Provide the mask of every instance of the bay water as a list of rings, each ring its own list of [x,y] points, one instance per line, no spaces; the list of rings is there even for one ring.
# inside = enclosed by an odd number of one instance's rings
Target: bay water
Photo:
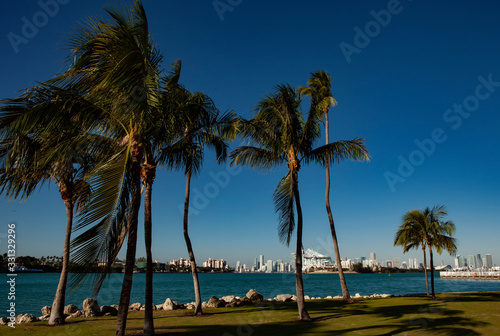
[[[295,294],[295,274],[285,273],[201,273],[199,277],[202,297],[202,301],[208,301],[211,296],[221,297],[227,295],[244,296],[251,288],[263,294],[264,298],[272,298],[279,294]],[[15,302],[16,314],[29,313],[40,317],[42,307],[52,305],[60,274],[56,273],[18,273],[15,282],[15,301],[7,299],[10,288],[8,282],[10,274],[0,274],[0,316],[6,316],[10,302]],[[424,273],[408,273],[376,274],[345,274],[348,287],[351,295],[391,294],[396,295],[426,293]],[[162,304],[167,297],[180,303],[188,303],[195,300],[191,273],[155,273],[153,277],[154,304]],[[435,281],[435,293],[454,292],[500,291],[500,281],[492,280],[459,280],[441,279],[436,272]],[[304,283],[305,295],[324,298],[330,296],[342,295],[338,274],[304,274]],[[123,274],[112,274],[105,281],[97,298],[99,305],[118,304],[120,296]],[[144,304],[145,286],[145,274],[137,272],[134,276],[130,303],[139,302]],[[91,297],[91,288],[82,287],[72,293],[67,292],[66,304],[73,304],[82,309],[82,303],[85,298]]]

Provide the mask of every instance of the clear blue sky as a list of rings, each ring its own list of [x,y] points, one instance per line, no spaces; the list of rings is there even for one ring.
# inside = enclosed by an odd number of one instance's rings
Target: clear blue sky
[[[191,90],[204,91],[212,97],[221,110],[232,109],[246,118],[253,116],[255,104],[277,84],[305,85],[311,71],[325,69],[334,79],[334,95],[340,104],[331,110],[331,138],[338,140],[364,137],[372,158],[369,163],[342,163],[332,169],[332,203],[342,255],[351,258],[377,253],[377,260],[414,257],[422,259],[420,250],[403,256],[400,248],[392,247],[394,233],[404,213],[410,209],[443,204],[447,206],[450,219],[456,223],[460,255],[492,253],[494,263],[500,266],[500,229],[498,213],[500,202],[500,140],[497,134],[500,127],[500,27],[498,23],[499,3],[492,1],[474,3],[466,1],[442,2],[404,0],[400,2],[302,1],[153,1],[144,1],[153,39],[164,53],[164,69],[177,58],[183,59],[182,82]],[[208,153],[202,174],[192,182],[194,207],[200,211],[191,217],[190,227],[195,251],[199,263],[208,258],[225,258],[232,266],[238,260],[248,264],[261,253],[268,259],[287,259],[293,250],[280,244],[277,235],[277,219],[272,202],[272,193],[285,169],[265,174],[245,168],[233,172],[229,181],[219,181],[220,187],[214,188],[214,176],[228,171],[228,167],[215,165],[213,153]],[[44,10],[38,1],[2,1],[0,13],[0,67],[1,71],[0,98],[14,97],[22,89],[40,81],[46,80],[63,70],[61,60],[65,57],[64,40],[78,22],[89,16],[103,15],[104,1],[58,1],[63,3]],[[50,185],[22,204],[0,201],[0,249],[5,253],[7,224],[15,221],[18,226],[17,246],[19,255],[61,255],[65,224],[64,207],[55,185]],[[182,233],[181,205],[184,197],[184,175],[160,170],[154,186],[153,217],[154,222],[153,255],[162,261],[187,256]],[[300,187],[304,216],[304,245],[330,255],[331,240],[324,204],[324,170],[309,165],[300,171]],[[141,230],[137,256],[145,255]],[[444,254],[435,261],[452,263],[452,258]],[[13,34],[24,40],[12,44]],[[30,31],[28,23],[39,25]]]

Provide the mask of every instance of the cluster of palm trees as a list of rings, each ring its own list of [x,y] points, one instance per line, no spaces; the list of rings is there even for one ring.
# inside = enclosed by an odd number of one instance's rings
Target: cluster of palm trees
[[[205,148],[214,150],[219,164],[229,157],[232,164],[267,169],[286,163],[288,171],[275,188],[274,201],[279,217],[279,237],[288,245],[297,226],[296,259],[296,276],[299,316],[301,320],[310,320],[304,302],[302,275],[302,237],[303,223],[298,184],[298,174],[302,166],[314,162],[325,166],[327,175],[326,203],[338,265],[340,258],[333,219],[329,203],[329,166],[344,159],[360,161],[369,159],[362,139],[329,143],[328,130],[328,110],[336,104],[331,93],[331,78],[323,71],[313,73],[307,87],[295,89],[288,85],[277,86],[276,91],[258,103],[256,117],[250,120],[239,118],[231,111],[221,113],[209,96],[200,92],[191,92],[180,83],[181,60],[174,62],[168,75],[162,75],[162,55],[150,38],[146,13],[140,1],[135,0],[131,8],[107,10],[110,19],[90,19],[79,27],[69,41],[68,70],[53,79],[30,88],[18,97],[1,101],[0,109],[0,192],[11,198],[28,198],[39,186],[55,181],[65,206],[67,219],[61,275],[48,324],[57,325],[64,323],[63,309],[68,281],[73,288],[86,281],[91,281],[96,295],[119,252],[126,243],[126,261],[117,319],[116,335],[124,335],[125,331],[135,262],[139,211],[144,193],[144,225],[146,253],[146,285],[144,335],[154,335],[151,238],[152,234],[152,194],[157,166],[184,171],[186,178],[183,230],[192,270],[196,302],[195,315],[202,314],[201,297],[194,254],[188,229],[191,178],[201,171]],[[248,146],[242,146],[229,153],[228,142],[239,136],[248,140]],[[326,145],[314,148],[314,142],[320,138],[323,118],[326,126]],[[311,103],[306,119],[301,112],[302,96],[311,96]],[[102,273],[90,275],[88,271],[98,262],[107,264]],[[341,271],[339,267],[344,300],[351,300]],[[70,258],[76,266],[68,280]],[[71,239],[72,232],[79,232],[78,236]]]
[[[440,255],[444,249],[454,256],[457,250],[457,244],[456,240],[453,236],[455,232],[455,224],[451,221],[445,221],[444,218],[448,214],[444,205],[437,205],[432,208],[427,207],[423,210],[413,209],[404,214],[402,221],[403,223],[399,226],[395,235],[394,245],[402,246],[404,254],[412,249],[417,249],[421,248],[423,252],[424,267],[427,295],[429,295],[429,290],[427,269],[426,249],[429,249],[431,277],[431,293],[432,299],[435,299],[434,282],[434,274],[433,249],[435,249]]]

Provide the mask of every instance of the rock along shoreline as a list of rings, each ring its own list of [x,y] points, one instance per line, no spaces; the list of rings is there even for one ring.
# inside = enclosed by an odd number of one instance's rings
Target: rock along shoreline
[[[247,305],[252,305],[264,303],[279,304],[279,303],[296,301],[296,296],[291,294],[279,294],[273,298],[265,299],[262,294],[252,289],[243,297],[229,295],[219,298],[212,296],[208,302],[202,302],[202,308],[240,307]],[[118,310],[118,305],[107,305],[99,306],[98,301],[93,298],[88,298],[83,301],[83,309],[80,310],[77,306],[70,304],[64,307],[64,315],[65,319],[84,317],[117,316]],[[25,314],[13,315],[0,318],[0,325],[6,325],[26,323],[49,320],[51,310],[51,306],[45,306],[41,308],[42,316],[37,317],[32,314]],[[153,305],[153,310],[176,310],[181,309],[194,310],[195,306],[195,302],[187,303],[179,303],[169,298],[167,298],[163,304]],[[382,298],[394,297],[403,295],[381,294],[375,294],[368,296],[362,296],[358,293],[351,297],[355,299]],[[145,306],[139,302],[129,305],[129,311],[136,311],[145,310]],[[336,299],[342,299],[342,296],[312,297],[305,295],[305,300]],[[412,294],[416,296],[421,294]]]

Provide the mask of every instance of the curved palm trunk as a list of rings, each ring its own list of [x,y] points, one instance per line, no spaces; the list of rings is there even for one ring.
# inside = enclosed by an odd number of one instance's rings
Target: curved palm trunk
[[[341,260],[339,248],[336,233],[333,217],[331,210],[329,197],[330,195],[330,177],[329,164],[327,161],[326,166],[326,182],[325,199],[326,209],[328,216],[332,237],[336,259],[339,276],[343,297],[342,301],[349,303],[354,302],[350,296],[341,264]],[[325,110],[325,130],[326,144],[329,145],[329,127],[328,110]]]
[[[437,299],[436,298],[435,296],[434,283],[434,271],[433,258],[433,254],[431,246],[429,244],[428,248],[429,246],[430,263],[431,269],[431,295],[433,300]]]
[[[153,278],[152,255],[151,247],[152,245],[152,214],[151,209],[152,191],[152,187],[154,176],[154,172],[152,177],[151,174],[147,174],[145,181],[144,214],[145,243],[147,263],[146,262],[145,289],[145,312],[143,334],[148,336],[155,335],[153,319]]]
[[[425,249],[425,245],[422,245],[423,255],[424,266],[424,270],[426,286],[427,295],[431,294],[430,293],[429,290],[429,286],[427,270],[427,265]]]
[[[135,265],[136,248],[137,238],[138,215],[140,207],[141,197],[140,166],[139,160],[133,160],[131,171],[132,177],[132,192],[131,211],[129,219],[129,223],[125,269],[118,311],[116,333],[117,336],[124,336],[125,334],[128,311],[132,286],[133,276],[133,272]]]
[[[65,294],[69,268],[70,250],[71,236],[73,217],[73,203],[71,197],[64,199],[63,195],[66,211],[67,221],[62,264],[62,268],[60,278],[53,303],[48,324],[52,326],[64,324],[64,316]]]
[[[302,270],[302,237],[303,223],[298,186],[297,181],[294,185],[294,194],[297,210],[297,234],[296,257],[296,283],[297,301],[299,316],[299,320],[304,321],[310,321],[312,320],[309,315],[305,306],[304,291],[303,285]]]
[[[184,236],[190,260],[192,276],[193,276],[193,282],[195,294],[195,302],[196,300],[194,316],[198,316],[203,314],[202,310],[200,289],[195,258],[191,242],[188,231],[188,223],[190,191],[190,182],[192,174],[191,168],[189,169],[186,175],[186,185],[185,196],[184,211],[183,226]]]

